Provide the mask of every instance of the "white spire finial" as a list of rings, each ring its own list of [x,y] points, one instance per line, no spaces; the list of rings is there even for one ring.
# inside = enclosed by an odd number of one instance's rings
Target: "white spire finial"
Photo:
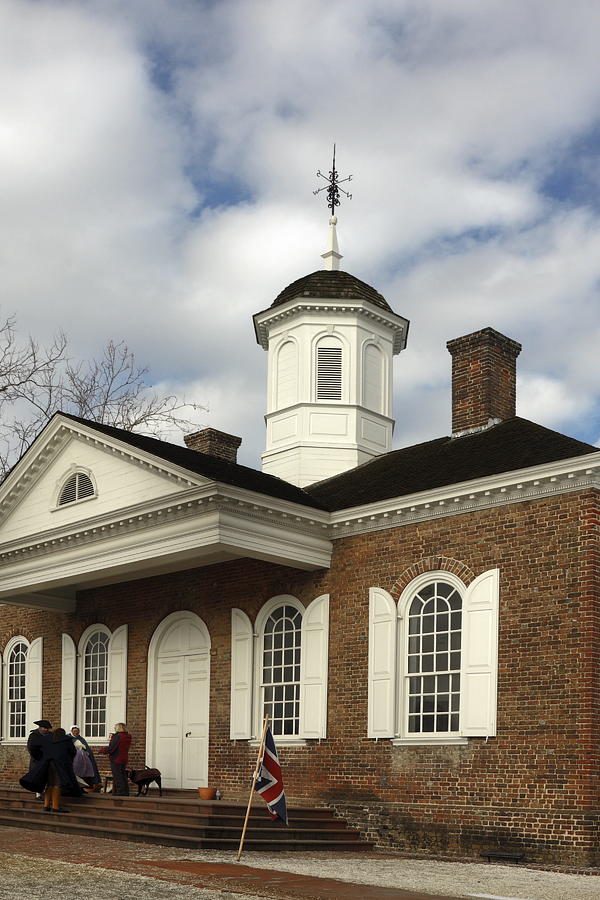
[[[339,250],[336,230],[337,220],[337,216],[333,215],[329,218],[330,230],[327,250],[321,255],[324,260],[324,268],[328,270],[339,270],[340,266],[339,261],[343,258]]]

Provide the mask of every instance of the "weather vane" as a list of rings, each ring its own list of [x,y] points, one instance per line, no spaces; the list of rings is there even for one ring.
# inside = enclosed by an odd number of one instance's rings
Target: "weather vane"
[[[351,181],[352,175],[340,180],[335,165],[335,156],[336,146],[334,143],[332,168],[327,177],[318,169],[317,176],[323,178],[328,184],[312,192],[316,195],[327,189],[327,204],[333,217],[335,214],[335,207],[340,206],[340,192],[344,194],[347,199],[352,199],[352,195],[338,185]]]

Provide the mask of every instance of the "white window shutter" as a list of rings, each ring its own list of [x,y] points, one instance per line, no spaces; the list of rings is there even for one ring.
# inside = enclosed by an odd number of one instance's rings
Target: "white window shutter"
[[[369,588],[369,647],[368,670],[368,738],[389,738],[395,736],[395,708],[397,669],[397,608],[393,599],[385,590],[377,588]]]
[[[465,593],[463,616],[463,640],[461,686],[461,734],[465,736],[494,736],[496,732],[498,631],[499,585],[499,569],[494,569],[483,573],[472,582]]]
[[[27,655],[26,676],[27,718],[29,722],[33,722],[42,718],[42,672],[43,650],[43,638],[39,637],[33,641],[29,647]]]
[[[325,738],[327,726],[328,641],[329,635],[329,595],[325,594],[318,597],[309,604],[302,618],[301,647],[300,726],[300,736],[304,738]]]
[[[74,641],[68,634],[62,633],[61,694],[61,725],[68,732],[73,724],[78,721],[76,711],[76,672],[77,654]]]
[[[253,657],[254,643],[252,623],[246,614],[242,610],[233,608],[231,612],[231,690],[230,713],[230,739],[235,740],[243,740],[252,738],[252,698],[253,676]]]
[[[108,647],[108,686],[107,709],[107,730],[112,731],[115,724],[121,722],[126,723],[127,693],[127,647],[128,625],[121,625],[111,636]]]

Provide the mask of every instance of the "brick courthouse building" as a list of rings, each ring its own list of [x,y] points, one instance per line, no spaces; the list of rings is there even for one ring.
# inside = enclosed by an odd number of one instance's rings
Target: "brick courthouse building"
[[[391,451],[392,358],[405,347],[408,325],[374,289],[339,269],[334,225],[324,268],[288,286],[254,321],[258,340],[269,356],[266,449],[261,472],[235,463],[239,440],[211,429],[187,437],[186,448],[62,414],[55,415],[0,488],[0,645],[3,660],[0,778],[13,783],[27,765],[23,740],[40,715],[68,728],[76,721],[91,744],[103,744],[115,721],[126,720],[134,737],[133,762],[160,767],[166,786],[191,789],[209,783],[229,798],[245,795],[256,754],[256,740],[265,709],[272,715],[289,800],[333,805],[385,846],[475,854],[490,847],[523,848],[531,859],[599,864],[600,614],[599,510],[600,450],[515,416],[515,368],[520,345],[490,328],[451,341],[453,435]]]

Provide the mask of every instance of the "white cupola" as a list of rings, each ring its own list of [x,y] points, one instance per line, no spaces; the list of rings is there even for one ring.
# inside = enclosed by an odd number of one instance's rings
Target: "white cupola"
[[[293,282],[278,295],[271,306],[253,317],[258,342],[268,353],[268,378],[266,428],[266,449],[262,456],[262,470],[302,487],[343,472],[390,450],[394,423],[392,416],[393,356],[405,348],[409,322],[394,313],[384,297],[369,285],[339,269],[340,255],[336,235],[336,216],[331,216],[328,249],[322,254],[326,267]]]

